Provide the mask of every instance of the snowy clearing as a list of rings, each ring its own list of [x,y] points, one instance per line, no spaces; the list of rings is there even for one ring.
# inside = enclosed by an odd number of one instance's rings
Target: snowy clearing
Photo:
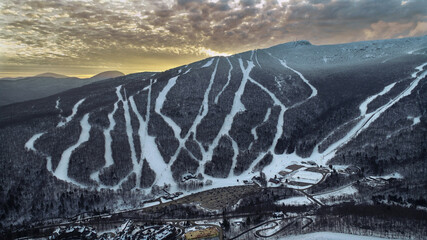
[[[286,205],[298,206],[303,205],[309,205],[313,203],[307,198],[308,197],[302,196],[300,197],[293,197],[281,200],[276,201],[275,203],[281,205],[283,204]]]
[[[306,171],[302,170],[304,171],[297,171],[296,173],[291,176],[290,180],[298,182],[300,182],[314,184],[318,183],[323,177],[324,176],[320,173],[310,171]]]
[[[326,193],[325,193],[314,196],[313,197],[318,200],[326,200],[335,197],[346,196],[350,196],[358,193],[357,189],[355,187],[351,186],[349,186],[339,189],[330,191],[332,192]]]

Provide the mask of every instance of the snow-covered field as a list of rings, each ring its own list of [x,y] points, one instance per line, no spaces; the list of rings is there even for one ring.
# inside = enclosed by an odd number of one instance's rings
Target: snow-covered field
[[[299,182],[314,184],[318,183],[322,178],[323,176],[321,173],[309,171],[306,171],[302,170],[304,171],[299,171],[297,172],[293,175],[292,176],[290,180],[296,181]]]
[[[312,233],[300,235],[290,236],[278,239],[281,240],[385,240],[386,238],[373,237],[369,236],[364,236],[347,234],[330,232],[314,232],[316,233]]]
[[[300,197],[293,197],[277,201],[274,203],[281,205],[281,204],[288,205],[298,206],[303,205],[309,205],[313,203],[307,198],[308,197],[302,196]]]
[[[331,192],[321,194],[314,196],[317,199],[328,199],[328,198],[341,196],[352,195],[357,194],[358,192],[356,188],[352,186],[347,186],[345,187],[337,190],[329,191]]]

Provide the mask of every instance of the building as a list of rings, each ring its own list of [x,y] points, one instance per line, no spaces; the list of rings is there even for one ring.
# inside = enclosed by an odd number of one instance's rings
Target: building
[[[219,232],[217,228],[215,227],[211,227],[203,229],[189,232],[188,232],[184,235],[186,240],[219,240]]]

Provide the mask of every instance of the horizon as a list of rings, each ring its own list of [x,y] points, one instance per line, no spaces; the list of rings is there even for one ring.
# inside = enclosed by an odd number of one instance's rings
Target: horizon
[[[128,0],[112,1],[61,1],[49,2],[38,0],[28,1],[8,0],[0,4],[0,12],[4,17],[0,23],[0,78],[28,77],[47,72],[51,72],[72,77],[86,78],[105,71],[117,70],[126,74],[150,71],[159,72],[218,55],[230,55],[254,49],[260,49],[297,40],[307,40],[316,45],[326,45],[375,40],[423,36],[427,34],[427,15],[422,9],[427,9],[427,2],[420,0],[390,0],[385,4],[375,0],[348,1],[312,0],[308,1],[286,0],[275,1],[255,0],[220,0],[198,1],[192,0],[132,1]]]

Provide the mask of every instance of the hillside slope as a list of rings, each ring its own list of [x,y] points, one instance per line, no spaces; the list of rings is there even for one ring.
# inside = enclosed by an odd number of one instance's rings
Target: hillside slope
[[[182,182],[184,176],[195,176],[199,187],[211,182],[215,186],[238,184],[238,180],[250,179],[262,170],[268,177],[272,177],[287,166],[296,162],[313,161],[322,166],[330,162],[356,164],[371,172],[384,174],[398,170],[406,177],[411,173],[412,181],[419,181],[421,190],[427,181],[421,170],[426,168],[426,114],[427,36],[417,38],[388,40],[325,46],[314,46],[305,41],[283,44],[267,49],[251,51],[227,57],[215,57],[160,73],[130,75],[85,86],[42,99],[0,107],[1,168],[8,169],[1,178],[3,206],[8,208],[7,202],[11,192],[20,203],[19,214],[42,202],[48,204],[57,200],[69,189],[84,189],[92,195],[105,194],[114,199],[113,190],[136,191],[144,195],[157,193],[158,188],[166,186],[171,190],[188,189]],[[52,214],[71,214],[70,210],[55,210]],[[77,199],[77,196],[68,195],[68,199]],[[8,220],[13,216],[9,214],[4,214]],[[45,194],[49,191],[53,192],[52,196]]]

